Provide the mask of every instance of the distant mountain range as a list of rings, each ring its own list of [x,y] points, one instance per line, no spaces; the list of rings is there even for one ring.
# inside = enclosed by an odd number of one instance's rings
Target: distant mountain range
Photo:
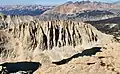
[[[118,14],[116,15],[120,14],[120,2],[112,3],[95,2],[87,1],[83,1],[77,2],[79,1],[73,2],[69,1],[61,5],[57,6],[51,6],[35,5],[1,5],[0,8],[0,12],[4,13],[2,14],[11,15],[28,15],[37,16],[39,15],[43,17],[44,18],[55,18],[53,19],[59,18],[63,18],[61,19],[66,18],[64,19],[69,18],[73,18],[71,19],[78,18],[87,18],[91,17],[90,18],[97,15],[97,16],[100,15],[98,16],[108,15],[113,16],[115,13],[115,15]]]
[[[63,4],[58,6],[50,11],[50,12],[54,13],[54,12],[62,14],[72,14],[85,11],[86,10],[109,10],[113,9],[120,10],[120,2],[114,3],[110,3],[96,2],[86,1],[82,1],[78,2],[77,0],[77,2],[73,2],[69,1],[70,2],[67,2]]]
[[[42,14],[44,12],[49,9],[53,8],[55,6],[49,6],[35,5],[1,5],[0,8],[0,12],[4,13],[2,14],[11,15],[32,15],[33,16]]]
[[[48,10],[43,13],[41,18],[43,19],[47,19],[54,20],[52,19],[72,20],[87,21],[94,21],[99,20],[106,19],[118,16],[120,16],[120,2],[114,3],[109,3],[99,2],[83,1],[78,2],[77,0],[77,2],[73,2],[69,1],[70,2],[67,2],[61,5],[57,6],[52,9]]]

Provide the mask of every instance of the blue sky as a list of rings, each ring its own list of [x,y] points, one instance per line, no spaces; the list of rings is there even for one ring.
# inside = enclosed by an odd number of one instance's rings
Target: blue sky
[[[82,1],[80,0],[0,0],[0,4],[2,5],[6,4],[4,5],[8,4],[10,5],[13,4],[60,4],[64,3],[68,1]],[[91,1],[96,1],[109,2],[115,2],[120,0],[93,0]]]

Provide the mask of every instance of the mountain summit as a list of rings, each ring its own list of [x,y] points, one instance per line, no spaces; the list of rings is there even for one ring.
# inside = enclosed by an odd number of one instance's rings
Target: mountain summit
[[[120,9],[119,6],[120,8],[120,4],[118,3],[109,3],[99,2],[93,1],[95,2],[87,1],[82,1],[78,2],[80,1],[72,2],[70,1],[65,3],[61,5],[60,5],[50,11],[62,14],[71,14],[81,12],[87,10],[103,10],[116,9]]]

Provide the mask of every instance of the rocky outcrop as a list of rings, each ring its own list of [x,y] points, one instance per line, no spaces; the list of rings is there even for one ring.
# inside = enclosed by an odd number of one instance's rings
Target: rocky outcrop
[[[5,41],[6,42],[5,47],[3,50],[6,49],[9,53],[8,52],[10,59],[12,57],[14,60],[14,57],[22,56],[22,58],[24,58],[28,59],[29,58],[23,56],[31,56],[29,59],[34,55],[33,52],[37,53],[41,53],[39,52],[45,50],[50,50],[54,48],[54,47],[58,47],[57,48],[66,46],[78,49],[81,47],[87,49],[85,48],[90,48],[96,46],[100,46],[103,44],[104,40],[107,36],[108,35],[103,34],[89,24],[84,23],[80,22],[70,21],[62,21],[58,20],[54,21],[42,21],[36,18],[29,16],[8,16],[0,21],[3,21],[1,22],[3,26],[6,25],[6,27],[2,27],[0,28],[3,33],[5,34],[0,34],[7,37],[8,37],[7,42]],[[105,39],[108,40],[107,42],[109,42],[110,39]],[[11,53],[11,57],[10,56]],[[4,55],[3,57],[5,57]]]
[[[96,55],[92,56],[82,56],[82,57],[80,56],[76,58],[74,58],[69,62],[61,65],[57,65],[51,64],[49,66],[47,65],[43,65],[38,71],[34,72],[37,74],[41,73],[39,74],[80,74],[78,73],[85,74],[93,74],[91,73],[96,74],[119,74],[120,72],[120,66],[119,62],[120,58],[119,57],[120,53],[118,52],[120,52],[119,47],[120,49],[120,44],[118,43],[108,43],[106,46],[105,44],[101,50],[103,52],[98,52]],[[78,53],[77,57],[79,55]]]
[[[26,49],[35,49],[38,45],[39,47],[39,48],[44,50],[45,49],[53,49],[51,48],[58,46],[56,47],[68,46],[72,46],[74,47],[78,45],[85,45],[95,43],[99,41],[102,36],[102,34],[89,24],[81,23],[82,22],[66,21],[38,21],[37,20],[35,21],[22,22],[22,24],[18,18],[17,20],[13,18],[10,20],[14,22],[8,23],[8,28],[5,29],[5,33],[6,32],[10,34],[15,38],[19,39],[21,43],[25,46],[27,46]],[[6,22],[8,22],[7,20]],[[15,23],[14,21],[15,20]]]
[[[6,16],[4,19],[3,16],[1,20],[0,35],[0,63],[5,62],[14,62],[18,61],[20,62],[14,63],[5,63],[1,64],[2,68],[0,66],[0,68],[5,70],[5,72],[12,73],[14,72],[19,73],[32,73],[37,69],[39,70],[34,73],[37,74],[41,74],[39,73],[46,74],[62,74],[60,73],[66,74],[70,74],[76,73],[74,74],[80,73],[87,68],[87,72],[91,71],[92,74],[94,70],[96,67],[96,71],[100,70],[101,71],[105,71],[106,67],[109,67],[106,65],[108,65],[105,60],[101,62],[101,58],[105,58],[104,57],[98,56],[96,55],[103,52],[106,53],[109,53],[109,50],[104,51],[105,47],[104,46],[109,44],[115,42],[113,39],[113,36],[108,35],[104,34],[99,31],[94,27],[89,24],[83,23],[84,22],[68,21],[59,20],[49,21],[44,21],[40,20],[37,18],[29,16]],[[40,62],[42,65],[40,69],[38,69],[38,65],[35,65],[35,67],[30,67],[30,63],[26,64],[29,65],[29,69],[27,66],[23,68],[24,64],[21,61]],[[118,70],[114,70],[114,72],[118,72]],[[12,66],[16,67],[18,68],[12,68],[14,67]],[[95,68],[90,68],[94,66]],[[110,51],[111,54],[113,52],[111,51]],[[18,67],[16,66],[21,65]],[[114,68],[113,65],[112,68]],[[117,69],[116,66],[115,69]],[[119,42],[118,45],[119,47]],[[70,73],[67,72],[69,71]]]

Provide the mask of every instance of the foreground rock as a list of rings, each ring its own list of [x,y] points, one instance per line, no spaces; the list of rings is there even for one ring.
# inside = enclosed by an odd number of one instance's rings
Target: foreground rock
[[[37,72],[36,70],[36,74],[80,74],[78,73],[83,74],[119,74],[120,72],[120,67],[119,63],[120,63],[119,57],[120,53],[119,55],[120,49],[119,51],[120,45],[119,43],[109,43],[109,44],[104,46],[101,50],[101,52],[97,52],[95,55],[91,56],[80,56],[76,58],[73,58],[72,60],[67,63],[61,65],[51,64],[49,66],[47,65],[43,65]]]

